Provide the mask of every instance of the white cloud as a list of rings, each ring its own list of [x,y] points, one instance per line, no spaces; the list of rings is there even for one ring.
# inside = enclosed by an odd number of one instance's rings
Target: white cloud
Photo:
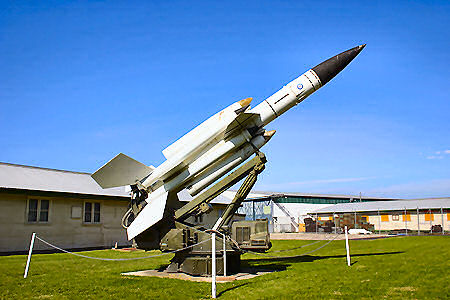
[[[443,159],[443,156],[438,155],[436,156],[427,156],[426,159]]]
[[[450,150],[444,150],[440,151],[435,151],[433,155],[426,156],[426,159],[442,159],[446,157],[446,155],[450,154]]]

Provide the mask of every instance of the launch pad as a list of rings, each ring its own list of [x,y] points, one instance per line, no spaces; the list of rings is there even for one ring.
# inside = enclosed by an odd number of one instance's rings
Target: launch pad
[[[165,271],[157,270],[143,270],[139,271],[123,273],[120,275],[127,276],[154,277],[165,278],[177,279],[189,281],[200,282],[211,282],[211,277],[199,276],[195,276],[183,273],[170,273]],[[215,280],[219,283],[223,283],[249,279],[272,273],[273,272],[278,272],[275,270],[258,270],[260,271],[253,270],[249,270],[243,269],[242,271],[233,275],[229,276],[217,276]]]

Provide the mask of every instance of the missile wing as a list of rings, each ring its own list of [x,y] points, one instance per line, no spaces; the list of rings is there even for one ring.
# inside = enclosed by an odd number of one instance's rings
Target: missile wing
[[[137,161],[122,153],[120,153],[103,166],[96,171],[91,176],[101,187],[105,189],[107,188],[116,187],[134,184],[147,176],[152,173],[155,168],[152,166],[147,166]]]

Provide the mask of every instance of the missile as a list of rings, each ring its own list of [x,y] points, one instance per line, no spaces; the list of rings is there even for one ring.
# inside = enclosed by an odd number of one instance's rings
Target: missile
[[[264,127],[326,84],[340,72],[361,52],[365,45],[361,45],[343,52],[321,63],[290,82],[274,94],[252,109],[250,105],[252,98],[247,98],[236,102],[217,113],[193,129],[162,151],[166,159],[159,167],[147,166],[121,153],[91,175],[94,180],[103,188],[127,185],[135,185],[148,194],[147,203],[127,229],[128,238],[132,239],[161,220],[166,212],[166,203],[171,197],[185,188],[193,197],[247,160],[270,140],[276,131],[266,131]]]
[[[197,195],[201,191],[239,165],[255,153],[255,149],[252,147],[254,146],[259,149],[267,143],[277,131],[273,130],[271,131],[266,131],[262,136],[258,136],[249,143],[233,154],[225,159],[217,161],[216,163],[210,167],[216,171],[212,172],[205,172],[191,181],[187,187],[188,192],[193,196]]]
[[[261,119],[261,123],[256,125],[264,126],[269,123],[294,106],[303,101],[303,100],[326,84],[348,65],[362,50],[365,46],[365,44],[353,48],[343,52],[321,63],[303,74],[286,85],[281,89],[254,108],[250,112],[260,115]]]

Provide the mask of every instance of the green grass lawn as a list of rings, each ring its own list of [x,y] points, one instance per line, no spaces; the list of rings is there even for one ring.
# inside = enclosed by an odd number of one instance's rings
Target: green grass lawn
[[[347,267],[345,257],[345,241],[334,241],[318,251],[306,256],[297,256],[320,246],[323,242],[293,251],[275,253],[291,258],[279,258],[263,257],[252,254],[243,255],[243,265],[254,267],[258,266],[278,270],[270,274],[247,280],[218,284],[217,291],[219,298],[227,299],[296,298],[311,297],[316,299],[363,298],[419,298],[450,299],[450,267],[450,237],[436,236],[426,237],[400,237],[384,239],[350,241],[353,266]],[[119,274],[125,272],[157,268],[168,263],[170,256],[131,261],[112,262],[91,260],[77,257],[67,254],[35,254],[32,259],[29,275],[27,279],[22,278],[27,256],[21,255],[0,257],[0,299],[22,298],[132,298],[143,299],[171,298],[180,299],[206,299],[210,297],[210,283],[191,282],[173,279],[123,276]],[[110,250],[83,252],[90,256],[117,258],[145,256],[150,253],[123,253]],[[297,247],[312,241],[273,241],[273,247],[269,252]]]

